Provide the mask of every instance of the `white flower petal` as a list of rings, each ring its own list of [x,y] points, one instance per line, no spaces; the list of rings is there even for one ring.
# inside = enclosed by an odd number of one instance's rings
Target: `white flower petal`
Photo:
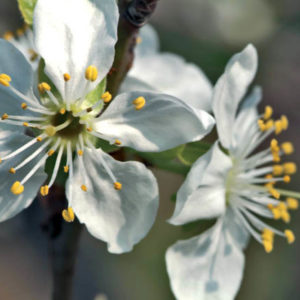
[[[200,68],[193,64],[185,61],[180,56],[168,53],[150,53],[149,55],[137,56],[134,62],[133,68],[129,71],[129,76],[134,77],[153,87],[153,91],[155,91],[174,96],[182,100],[193,107],[207,111],[211,111],[212,92],[212,88],[211,84]],[[126,80],[122,87],[122,91],[130,91],[130,86],[126,86]],[[143,90],[143,86],[137,90]]]
[[[46,73],[51,78],[62,95],[64,95],[64,85],[63,74],[68,72],[71,76],[70,83],[72,86],[70,98],[74,100],[82,96],[83,91],[85,87],[85,70],[90,65],[95,65],[98,69],[98,78],[91,87],[93,87],[105,77],[111,67],[114,57],[114,47],[117,37],[118,11],[117,5],[115,0],[96,0],[92,1],[86,0],[44,0],[37,3],[34,14],[34,28],[36,49],[41,56],[45,59],[46,65]]]
[[[73,208],[76,215],[80,221],[85,224],[92,235],[108,243],[108,250],[113,253],[121,253],[131,251],[134,245],[140,241],[148,232],[154,223],[158,207],[158,191],[156,179],[150,171],[146,169],[143,164],[136,162],[120,162],[115,160],[110,156],[99,149],[95,150],[86,149],[83,156],[84,164],[87,171],[87,177],[82,179],[82,170],[76,162],[74,178],[67,183],[67,195],[73,194],[73,198],[70,203]],[[122,183],[122,189],[118,191],[114,189],[114,185],[104,168],[99,162],[100,154],[115,175],[118,181]],[[85,182],[88,192],[83,192],[80,187]]]
[[[139,33],[140,43],[139,42],[135,49],[135,54],[136,58],[142,56],[148,55],[152,53],[158,52],[159,48],[159,38],[157,33],[153,27],[153,26],[147,24],[141,28]]]
[[[225,212],[225,187],[227,174],[232,165],[230,158],[222,152],[216,142],[212,148],[195,162],[185,181],[177,193],[176,205],[174,213],[169,222],[174,225],[180,225],[200,219],[217,217]]]
[[[0,176],[1,180],[0,185],[0,222],[1,222],[13,217],[31,204],[37,194],[39,188],[47,178],[47,176],[41,168],[35,174],[25,185],[24,192],[18,196],[11,193],[10,188],[15,181],[19,181],[34,167],[34,161],[17,171],[17,174],[10,174],[9,169],[24,160],[33,151],[37,149],[34,147],[22,153],[13,159],[5,161],[0,164]],[[0,130],[0,157],[4,156],[20,147],[30,140],[31,138],[18,133],[14,133],[10,131]]]
[[[146,151],[153,152],[166,150],[185,143],[198,140],[210,132],[214,124],[214,120],[209,114],[204,111],[195,109],[189,106],[182,101],[174,97],[167,95],[147,92],[141,94],[147,100],[145,106],[140,110],[136,110],[131,101],[141,96],[140,92],[131,92],[117,96],[95,125],[97,131],[106,136],[108,140],[112,140],[116,139],[120,140],[123,146],[128,146],[140,151]]]
[[[6,74],[10,76],[12,80],[10,83],[12,86],[24,94],[28,94],[33,83],[33,72],[31,67],[21,52],[10,43],[0,38],[0,74]],[[15,94],[11,92],[9,88],[4,86],[0,85],[0,113],[12,113],[16,114],[18,112],[23,111],[20,105],[22,100],[18,99],[18,98]]]
[[[217,123],[218,134],[222,144],[225,148],[229,149],[232,141],[232,132],[238,106],[246,92],[249,85],[252,81],[255,75],[257,68],[257,52],[253,45],[250,44],[241,52],[233,56],[227,65],[224,74],[219,79],[214,89],[213,98],[213,110]]]
[[[219,221],[213,228],[196,237],[185,241],[179,241],[168,249],[166,255],[167,268],[173,292],[178,300],[197,300],[201,299],[210,300],[230,300],[234,299],[241,283],[244,266],[244,255],[241,249],[231,235],[227,227],[226,222],[223,224]]]
[[[237,149],[242,146],[245,146],[250,137],[253,133],[257,132],[258,127],[256,126],[258,118],[257,106],[261,100],[262,96],[262,91],[260,87],[255,87],[249,96],[245,100],[242,105],[234,124],[233,131],[233,136],[232,143],[230,151],[232,153],[236,153]]]

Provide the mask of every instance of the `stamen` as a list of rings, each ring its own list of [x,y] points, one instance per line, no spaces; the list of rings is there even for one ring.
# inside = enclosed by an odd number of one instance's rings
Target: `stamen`
[[[64,166],[64,172],[67,173],[69,172],[69,166]]]
[[[108,91],[104,93],[104,95],[103,93],[101,97],[104,103],[109,103],[111,101],[112,97],[112,96]]]
[[[284,233],[286,237],[289,244],[291,244],[295,241],[295,237],[293,232],[290,230],[285,230]]]
[[[136,110],[140,110],[145,106],[146,102],[145,98],[143,97],[139,97],[135,99],[132,103],[135,107]]]
[[[120,140],[116,139],[114,143],[116,145],[120,146],[122,144]]]
[[[83,156],[83,152],[84,154],[83,150],[78,150],[77,152],[79,156]]]
[[[22,103],[21,106],[23,110],[26,110],[28,106],[27,105],[26,103]]]
[[[40,194],[43,196],[47,196],[49,192],[49,186],[47,185],[43,186],[41,186],[40,190]]]
[[[70,110],[70,106],[69,91],[69,86],[68,81],[72,80],[71,79],[71,77],[69,73],[64,73],[63,76],[65,83],[65,97],[66,107],[68,111]]]
[[[38,87],[39,92],[43,94],[44,93],[47,91],[50,91],[51,90],[51,86],[47,83],[45,82],[43,82],[39,84]]]
[[[70,74],[66,73],[63,74],[64,80],[66,82],[68,82],[71,78]]]
[[[285,130],[287,130],[289,124],[288,119],[284,114],[283,116],[281,116],[282,129]]]
[[[92,65],[90,65],[86,70],[85,74],[85,78],[90,81],[93,82],[97,80],[98,75],[98,71],[96,67]]]
[[[296,173],[297,169],[297,167],[295,163],[291,162],[288,162],[283,164],[283,169],[285,173],[286,174],[291,175],[295,173]]]
[[[12,40],[14,37],[14,36],[13,32],[9,31],[8,31],[4,33],[3,38],[4,39],[8,41]]]
[[[114,182],[114,188],[117,190],[121,190],[122,188],[122,184],[119,182]]]
[[[59,112],[60,112],[61,115],[64,115],[66,113],[66,109],[65,108],[61,108]]]
[[[71,223],[69,222],[73,222],[75,218],[75,215],[73,209],[70,207],[67,208],[69,209],[64,209],[62,212],[62,216],[65,221]]]
[[[1,118],[1,120],[5,120],[8,119],[9,115],[8,117],[8,114],[4,113]]]
[[[11,191],[14,195],[18,195],[22,194],[24,190],[24,186],[20,183],[22,182],[16,181],[11,187]]]
[[[64,145],[61,145],[57,156],[55,164],[50,181],[48,185],[49,185],[49,188],[53,185],[57,176],[59,168],[61,161],[64,148]]]
[[[0,84],[6,87],[9,87],[10,85],[11,77],[9,75],[5,74],[0,74]]]
[[[287,155],[289,155],[293,153],[294,152],[294,148],[292,143],[288,142],[286,142],[282,144],[281,147],[282,151]]]
[[[55,152],[56,151],[52,149],[48,151],[48,155],[49,157],[53,155]]]
[[[299,206],[298,200],[294,198],[288,197],[286,200],[286,202],[288,209],[293,210],[297,210]]]
[[[270,118],[271,118],[272,114],[273,114],[273,110],[271,106],[266,106],[265,109],[264,115],[264,119],[267,120]]]
[[[84,185],[81,185],[81,189],[85,192],[87,192],[87,188],[86,185],[82,184]]]
[[[10,168],[9,173],[14,174],[16,173],[16,170],[14,168]]]

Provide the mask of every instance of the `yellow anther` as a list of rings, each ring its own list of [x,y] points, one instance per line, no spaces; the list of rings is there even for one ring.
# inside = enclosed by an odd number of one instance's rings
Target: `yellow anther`
[[[6,87],[9,87],[10,85],[9,81],[6,80],[1,77],[0,78],[0,84]]]
[[[266,129],[266,127],[263,120],[261,120],[261,119],[257,121],[257,123],[261,131],[265,131]]]
[[[287,208],[291,210],[295,210],[298,209],[299,205],[298,200],[294,198],[288,197],[286,200]]]
[[[59,112],[60,112],[61,115],[64,115],[66,113],[66,109],[65,108],[61,108]]]
[[[93,81],[97,80],[98,75],[98,71],[96,67],[92,65],[90,65],[86,70],[85,74],[85,78],[90,81],[95,82]]]
[[[282,151],[286,154],[288,155],[293,153],[294,152],[294,148],[292,143],[288,142],[286,142],[282,144],[281,147]]]
[[[281,118],[282,129],[285,130],[287,130],[289,123],[288,118],[284,115],[282,115]]]
[[[264,119],[267,120],[272,116],[273,112],[273,110],[271,106],[266,106],[265,109],[264,115]]]
[[[28,49],[28,52],[30,56],[30,60],[33,61],[35,61],[38,57],[39,56],[38,53],[37,53],[32,49]]]
[[[283,180],[285,183],[289,183],[291,181],[291,177],[287,175],[286,174],[283,178]]]
[[[43,196],[47,196],[49,192],[49,186],[47,185],[43,186],[41,186],[40,190],[40,194]]]
[[[286,223],[289,223],[291,218],[289,213],[287,212],[289,211],[281,211],[281,216],[282,220]]]
[[[77,152],[79,156],[82,156],[84,152],[82,151],[84,150],[78,150],[78,152]]]
[[[26,103],[22,103],[21,106],[22,109],[25,110],[26,110],[28,106],[27,105]]]
[[[64,166],[64,172],[67,173],[69,172],[69,166]]]
[[[109,103],[111,101],[112,97],[113,96],[109,93],[111,92],[106,91],[108,92],[103,93],[101,97],[101,98],[104,102],[105,103]]]
[[[136,98],[133,102],[132,102],[135,107],[136,110],[140,110],[145,106],[146,102],[145,98],[141,96],[141,97]]]
[[[38,85],[38,89],[40,93],[46,93],[44,92],[49,91],[51,90],[51,86],[47,83],[45,82],[43,82]]]
[[[272,241],[273,241],[274,237],[274,232],[271,230],[267,228],[264,228],[263,233],[262,231],[262,235],[261,235],[263,240]]]
[[[285,230],[284,233],[286,237],[289,244],[291,244],[295,241],[295,237],[294,233],[290,230]]]
[[[10,168],[9,173],[14,174],[16,173],[16,170],[14,168]]]
[[[7,113],[4,113],[1,118],[3,120],[8,119],[8,117],[9,117]]]
[[[51,137],[55,135],[56,133],[57,132],[55,127],[53,126],[49,126],[45,129],[45,133],[49,136]]]
[[[264,176],[266,177],[264,178],[269,179],[273,179],[273,175],[272,174],[268,174]]]
[[[270,211],[271,210],[274,208],[273,204],[269,203],[268,202],[267,207]]]
[[[66,73],[64,74],[63,75],[64,81],[66,82],[70,80],[71,78],[70,74]]]
[[[39,142],[43,141],[42,140],[42,138],[41,137],[37,137],[36,141],[37,140]]]
[[[273,161],[277,163],[279,163],[281,159],[279,155],[279,154],[274,152],[273,155]]]
[[[268,120],[265,124],[265,130],[269,130],[273,128],[274,126],[274,122],[271,118],[271,120]]]
[[[22,182],[16,181],[11,187],[11,191],[14,195],[18,195],[23,193],[24,189],[24,186],[20,183]]]
[[[275,134],[277,135],[281,133],[283,129],[282,122],[281,120],[276,120],[274,124],[275,126]]]
[[[295,173],[296,173],[297,169],[297,167],[295,163],[291,162],[288,162],[283,164],[284,173],[291,175]]]
[[[0,78],[6,81],[11,82],[11,80],[12,80],[10,76],[6,74],[0,74]]]
[[[121,190],[122,188],[122,184],[119,182],[115,182],[114,184],[114,188],[117,190]]]
[[[23,125],[24,127],[28,127],[29,125],[27,122],[23,122]]]
[[[86,185],[81,185],[81,189],[85,192],[87,192],[87,188]]]
[[[116,139],[114,143],[116,145],[120,146],[122,144],[120,140]]]
[[[277,207],[282,211],[286,211],[287,210],[287,206],[286,206],[285,202],[280,201]]]
[[[52,149],[48,151],[48,155],[49,157],[53,155],[53,154],[56,152]]]
[[[280,193],[274,188],[272,187],[268,189],[269,193],[276,199],[279,199],[280,197]]]
[[[136,40],[136,44],[140,44],[142,41],[142,40],[141,36],[137,36]]]
[[[268,254],[269,253],[273,250],[273,241],[263,240],[262,242],[265,250]]]
[[[86,129],[88,132],[92,132],[92,128],[91,127],[87,127]]]
[[[67,208],[69,209],[64,209],[62,212],[62,216],[65,221],[68,222],[73,222],[75,218],[75,215],[73,209],[70,207]]]
[[[279,165],[273,165],[273,174],[276,176],[282,175],[284,170],[283,166]]]
[[[272,139],[270,144],[271,150],[272,151],[277,151],[275,152],[279,151],[278,141],[276,139]]]
[[[275,220],[279,220],[281,217],[281,211],[277,208],[273,208],[272,211],[273,217]]]
[[[3,38],[4,39],[8,41],[12,39],[13,37],[14,39],[14,34],[10,31],[8,31],[4,33]]]

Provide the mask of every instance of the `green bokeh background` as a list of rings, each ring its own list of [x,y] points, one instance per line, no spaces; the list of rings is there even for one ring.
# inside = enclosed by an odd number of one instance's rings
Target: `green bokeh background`
[[[258,48],[260,65],[255,83],[263,86],[264,98],[261,108],[266,104],[274,106],[275,115],[286,114],[290,121],[290,129],[279,137],[279,141],[293,141],[297,152],[289,158],[299,165],[298,150],[300,146],[299,130],[300,126],[300,2],[295,0],[161,0],[151,23],[159,30],[162,51],[171,51],[184,56],[187,60],[195,63],[203,69],[213,83],[220,76],[229,57],[234,53],[241,50],[247,43],[252,42]],[[183,239],[196,234],[209,225],[204,223],[199,227],[176,228],[164,222],[171,216],[175,204],[169,200],[179,187],[183,180],[181,176],[162,171],[153,170],[158,179],[161,195],[161,202],[157,220],[149,234],[131,253],[122,255],[111,255],[106,250],[106,245],[84,232],[81,242],[74,284],[74,300],[108,299],[113,300],[169,300],[174,299],[169,287],[164,258],[166,248],[179,239]],[[47,241],[39,229],[44,216],[37,202],[16,218],[0,224],[0,299],[7,300],[50,300],[51,284],[50,266],[47,257]],[[300,255],[300,241],[289,247],[284,240],[277,238],[274,251],[267,255],[255,241],[251,242],[246,252],[246,266],[243,283],[237,299],[242,300],[262,299],[283,300],[300,300]],[[14,30],[22,24],[15,0],[0,0],[0,35],[7,30]],[[300,236],[300,226],[299,213],[295,211],[290,227],[295,232],[296,237]],[[295,175],[290,185],[291,189],[299,189],[299,175]]]

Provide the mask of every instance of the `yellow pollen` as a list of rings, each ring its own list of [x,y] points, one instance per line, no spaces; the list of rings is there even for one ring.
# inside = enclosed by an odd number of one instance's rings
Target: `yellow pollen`
[[[13,37],[14,39],[14,34],[10,31],[8,31],[4,33],[3,38],[4,39],[8,41],[12,39]]]
[[[62,212],[62,216],[65,221],[71,223],[69,222],[73,222],[75,218],[74,212],[72,208],[70,207],[67,208],[69,209],[64,209]]]
[[[14,174],[16,173],[16,170],[14,168],[10,168],[9,173]]]
[[[261,131],[265,131],[266,129],[266,127],[263,121],[264,120],[258,120],[257,122],[259,127]]]
[[[82,151],[84,150],[78,150],[78,152],[77,152],[79,156],[82,156],[84,152]]]
[[[109,93],[111,92],[106,91],[108,92],[103,93],[101,97],[101,98],[104,102],[105,103],[109,103],[111,101],[112,97],[113,96]]]
[[[114,184],[114,188],[117,190],[121,190],[122,188],[122,184],[119,182],[115,182]]]
[[[296,174],[297,168],[297,167],[295,163],[291,162],[288,162],[283,164],[284,173],[290,175],[294,174],[295,172]]]
[[[291,154],[295,151],[294,150],[293,144],[289,142],[286,142],[282,144],[281,147],[282,151],[287,155]]]
[[[272,252],[273,248],[273,241],[263,240],[263,243],[262,241],[265,251],[267,252],[265,253],[269,253]]]
[[[140,37],[139,35],[136,39],[136,44],[140,44],[142,41],[141,35]]]
[[[85,192],[87,192],[87,188],[86,185],[81,185],[81,189]]]
[[[136,110],[140,110],[145,106],[146,102],[145,98],[143,97],[139,97],[135,99],[132,103],[135,107]]]
[[[281,216],[282,220],[286,223],[289,223],[291,218],[289,213],[287,212],[289,211],[281,211]]]
[[[37,137],[36,141],[37,140],[39,142],[43,141],[42,140],[42,138],[41,137]]]
[[[275,189],[271,187],[271,188],[268,189],[269,193],[276,199],[279,199],[280,197],[280,193]]]
[[[91,127],[87,127],[86,129],[88,132],[92,132],[92,128]]]
[[[287,208],[287,207],[285,203],[281,201],[281,203],[280,201],[277,207],[282,211],[282,210],[286,210]]]
[[[295,237],[294,233],[290,230],[285,230],[284,233],[286,237],[289,244],[291,244],[295,241]]]
[[[116,145],[120,146],[122,144],[120,140],[116,139],[114,143]]]
[[[6,81],[11,82],[11,80],[12,80],[10,76],[6,74],[0,74],[0,78]]]
[[[273,161],[277,163],[279,163],[281,159],[279,155],[277,153],[273,153]]]
[[[276,176],[282,175],[284,170],[283,166],[279,165],[273,165],[273,174]]]
[[[283,129],[282,122],[281,120],[277,120],[277,122],[276,120],[274,124],[275,126],[275,134],[277,135],[281,133]]]
[[[272,139],[270,145],[272,151],[277,151],[275,152],[279,151],[278,141],[276,139]]]
[[[45,133],[49,136],[51,137],[55,135],[56,133],[56,128],[53,126],[49,126],[45,129]]]
[[[64,166],[64,172],[67,173],[69,172],[69,166]]]
[[[60,112],[61,115],[64,115],[66,113],[66,109],[65,108],[61,108],[59,112]]]
[[[267,203],[267,207],[270,211],[271,210],[274,208],[273,204],[269,203],[268,205]]]
[[[22,109],[25,110],[26,110],[28,106],[27,105],[26,103],[22,103],[21,106]]]
[[[286,174],[283,178],[283,180],[285,183],[289,183],[291,181],[291,177],[287,175]]]
[[[26,122],[23,122],[23,126],[28,127],[30,125]]]
[[[272,116],[273,112],[273,110],[271,106],[266,106],[265,109],[264,115],[264,119],[267,120]]]
[[[66,82],[70,80],[71,78],[70,74],[66,73],[64,74],[63,75],[64,81]]]
[[[47,185],[43,186],[41,186],[40,190],[40,194],[43,196],[47,196],[49,192],[49,186]]]
[[[0,77],[0,84],[6,87],[9,87],[10,85],[9,81],[6,80]]]
[[[85,74],[85,78],[90,81],[95,82],[93,81],[97,80],[98,75],[98,71],[96,67],[92,65],[90,65],[86,70]]]
[[[286,200],[287,208],[293,210],[297,210],[299,206],[298,200],[294,198],[288,197]]]
[[[268,130],[274,127],[274,122],[271,118],[271,120],[268,120],[265,124],[265,130]]]
[[[273,208],[272,211],[273,217],[275,220],[279,220],[281,217],[281,210],[280,212],[279,208]]]
[[[7,113],[4,113],[1,118],[3,120],[8,119],[8,117],[9,117]]]
[[[53,155],[55,152],[52,148],[50,151],[49,149],[48,155],[49,157]]]
[[[11,191],[14,195],[18,195],[23,193],[24,189],[24,186],[18,181],[16,181],[11,187]]]
[[[287,130],[289,123],[288,119],[284,114],[282,117],[281,115],[281,120],[282,128],[283,130]]]
[[[51,90],[51,86],[47,83],[45,82],[43,82],[38,85],[38,89],[40,93],[46,93],[44,92],[49,91]]]

